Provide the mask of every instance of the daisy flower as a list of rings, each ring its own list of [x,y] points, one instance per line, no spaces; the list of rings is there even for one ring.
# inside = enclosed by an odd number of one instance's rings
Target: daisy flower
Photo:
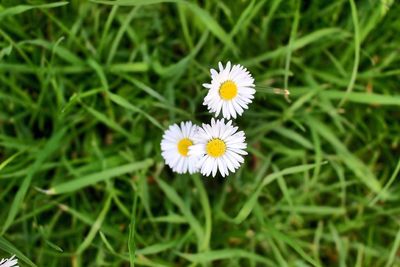
[[[207,106],[208,110],[218,116],[221,111],[224,118],[229,119],[232,117],[236,120],[237,115],[241,115],[251,102],[254,97],[255,91],[254,86],[255,88],[254,80],[251,74],[242,66],[238,64],[231,67],[231,63],[227,62],[225,69],[220,61],[219,64],[219,72],[213,69],[210,70],[212,79],[210,84],[206,83],[202,85],[209,90],[202,104]]]
[[[0,267],[19,267],[18,264],[18,259],[14,259],[15,257],[15,255],[13,256],[12,257],[8,259],[4,259],[0,260]]]
[[[232,121],[224,122],[224,119],[216,120],[213,118],[211,124],[203,124],[198,130],[193,139],[195,143],[189,149],[189,155],[199,157],[197,166],[198,166],[201,173],[206,176],[212,175],[214,178],[218,170],[224,178],[230,172],[234,173],[244,161],[243,155],[247,155],[246,149],[247,145],[245,142],[245,135],[243,131],[237,131],[238,127],[232,126]]]
[[[164,133],[161,143],[162,156],[165,160],[166,164],[175,172],[180,174],[189,172],[191,175],[197,171],[196,163],[197,159],[188,155],[189,147],[193,145],[193,137],[197,130],[198,126],[192,124],[192,122],[181,122],[180,127],[176,124],[171,125]]]

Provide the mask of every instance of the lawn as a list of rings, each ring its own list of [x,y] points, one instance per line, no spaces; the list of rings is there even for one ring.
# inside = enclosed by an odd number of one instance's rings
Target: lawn
[[[400,266],[400,54],[400,4],[393,0],[340,0],[336,1],[258,0],[76,0],[62,2],[39,0],[0,0],[0,259],[16,255],[21,266],[53,267],[72,266],[219,266],[223,267],[290,266],[364,266],[381,267]],[[210,68],[217,68],[219,61],[244,65],[255,78],[256,92],[253,104],[233,123],[245,132],[248,153],[241,167],[227,177],[177,174],[164,164],[160,144],[164,131],[172,124],[187,120],[197,124],[209,123],[213,116],[202,103],[207,91],[201,84],[210,82]]]

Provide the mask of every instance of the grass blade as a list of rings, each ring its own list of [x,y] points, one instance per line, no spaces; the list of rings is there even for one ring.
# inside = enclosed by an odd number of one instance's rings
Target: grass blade
[[[351,77],[345,94],[341,101],[340,100],[339,107],[340,107],[344,104],[347,98],[347,96],[353,89],[357,75],[359,65],[360,57],[360,31],[357,12],[357,8],[355,4],[354,0],[349,0],[350,2],[352,16],[354,27],[354,47],[355,45],[354,63]]]
[[[64,1],[60,2],[56,2],[47,4],[35,5],[20,5],[5,9],[5,10],[0,11],[0,21],[6,17],[10,16],[14,16],[24,12],[28,11],[32,9],[51,8],[54,8],[66,5],[69,3],[67,2]]]
[[[357,157],[352,154],[347,148],[333,133],[333,131],[328,128],[321,122],[314,118],[309,117],[307,121],[310,127],[318,133],[322,137],[329,142],[341,157],[343,161],[343,163],[347,165],[349,169],[353,171],[356,176],[367,186],[374,192],[377,193],[381,191],[381,185],[369,168]]]
[[[136,256],[136,248],[135,235],[136,221],[136,217],[137,211],[136,213],[137,208],[138,194],[136,191],[135,194],[134,201],[132,207],[131,218],[129,226],[129,233],[128,244],[129,258],[131,267],[134,267],[135,263]]]
[[[180,253],[177,254],[193,263],[201,264],[208,263],[218,260],[229,259],[241,258],[245,258],[269,265],[271,265],[271,261],[264,257],[244,250],[238,249],[225,249],[223,250],[215,250],[196,254]]]
[[[162,130],[164,130],[164,127],[153,117],[139,108],[135,106],[125,99],[118,95],[108,92],[108,95],[111,101],[127,109],[144,115],[151,123],[157,127]]]
[[[203,25],[211,31],[215,36],[215,37],[219,39],[226,45],[236,52],[237,52],[237,49],[231,39],[231,38],[218,23],[213,16],[208,13],[208,12],[201,8],[197,5],[188,1],[180,0],[131,0],[133,1],[127,0],[106,1],[98,0],[91,0],[91,2],[99,4],[113,5],[120,6],[135,6],[156,4],[165,3],[175,3],[184,5],[193,12],[200,21],[202,21]]]
[[[42,150],[38,154],[36,160],[30,168],[30,169],[18,190],[10,209],[2,230],[3,235],[12,224],[24,200],[26,193],[27,193],[34,175],[44,162],[50,155],[56,151],[56,150],[62,143],[61,141],[64,136],[66,132],[66,129],[62,129],[53,135],[49,141],[45,145]]]
[[[259,196],[263,188],[267,185],[281,176],[293,174],[306,171],[315,168],[317,164],[304,164],[306,165],[301,165],[293,167],[290,167],[274,173],[268,175],[263,179],[261,183],[257,188],[251,195],[250,197],[245,203],[240,210],[237,215],[233,220],[234,223],[239,224],[243,222],[249,215],[252,211],[257,202]]]
[[[349,92],[346,97],[346,101],[362,104],[376,105],[391,106],[400,106],[400,95],[385,95],[373,93],[355,92]],[[345,97],[346,92],[339,91],[335,90],[323,90],[324,91],[315,92],[323,97],[334,100],[339,100]],[[311,93],[310,92],[309,88],[299,88],[293,89],[292,87],[291,96],[302,96],[307,93]]]
[[[92,226],[89,232],[83,241],[78,248],[76,252],[76,254],[82,254],[82,252],[86,250],[90,245],[98,232],[99,231],[108,212],[110,207],[112,197],[108,196],[98,217]]]
[[[170,201],[176,205],[187,220],[189,224],[197,236],[199,247],[201,247],[204,241],[204,231],[197,219],[194,217],[191,211],[186,205],[174,188],[169,185],[161,179],[157,179],[157,181],[160,187]]]
[[[203,251],[209,250],[209,245],[211,237],[212,227],[212,214],[206,190],[205,189],[203,184],[198,175],[193,175],[193,180],[199,192],[200,200],[204,212],[205,218],[205,235],[203,241],[203,243],[201,249]]]
[[[290,51],[292,52],[302,48],[320,40],[328,36],[335,36],[335,38],[341,38],[343,33],[342,29],[334,28],[328,28],[324,29],[321,29],[302,37],[295,40],[290,47]],[[285,55],[288,51],[288,46],[277,48],[277,49],[273,51],[266,52],[253,58],[242,61],[244,62],[242,63],[248,67],[270,59],[276,58]]]
[[[52,195],[69,193],[97,183],[125,174],[133,172],[139,170],[146,169],[153,164],[153,160],[147,158],[146,160],[138,162],[128,164],[110,169],[106,170],[96,173],[87,175],[74,180],[59,184],[45,191],[47,194]]]
[[[18,156],[23,152],[18,152],[16,153],[7,159],[0,163],[0,171],[4,168],[10,163]]]
[[[394,266],[392,264],[394,263],[396,256],[397,253],[400,246],[400,231],[399,229],[394,240],[393,244],[388,260],[385,266],[386,267]]]
[[[28,265],[32,267],[37,267],[37,266],[19,250],[12,244],[7,240],[4,237],[0,236],[0,250],[4,251],[12,255],[16,255],[18,259],[23,261],[24,262]]]

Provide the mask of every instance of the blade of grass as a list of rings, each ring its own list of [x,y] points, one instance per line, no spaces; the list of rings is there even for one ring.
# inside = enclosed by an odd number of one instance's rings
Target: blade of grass
[[[161,179],[156,178],[158,184],[169,200],[177,206],[183,215],[186,219],[196,235],[196,236],[198,240],[198,247],[200,248],[203,246],[204,242],[205,234],[204,236],[204,231],[197,219],[193,216],[192,211],[187,206],[178,194],[174,188],[169,185]]]
[[[202,246],[200,251],[205,251],[209,250],[209,244],[211,239],[212,227],[212,214],[206,190],[205,189],[203,184],[198,175],[193,175],[193,180],[195,185],[199,192],[201,206],[202,206],[205,218],[205,224],[204,231],[205,233]]]
[[[363,104],[378,105],[387,105],[400,106],[400,95],[385,95],[373,93],[352,92],[347,94],[346,101]],[[344,92],[333,90],[322,90],[317,93],[320,94],[324,97],[330,99],[339,100],[343,98],[346,93]],[[291,94],[293,96],[297,96],[301,95],[302,96],[310,91],[309,88],[305,89],[300,88],[292,89]]]
[[[23,152],[21,151],[19,152],[18,152],[14,154],[2,162],[0,164],[0,172],[3,169],[10,163],[18,156]]]
[[[40,39],[35,39],[37,40],[30,40],[24,41],[19,43],[19,46],[22,46],[26,44],[34,45],[42,47],[49,51],[51,51],[66,62],[76,66],[76,65],[81,66],[85,64],[80,58],[66,48],[52,42]]]
[[[55,8],[58,7],[63,6],[68,4],[68,2],[62,1],[61,2],[57,2],[45,4],[35,5],[20,5],[11,7],[0,11],[0,21],[6,17],[13,16],[17,15],[30,10],[33,9]]]
[[[347,98],[348,94],[352,92],[356,79],[358,71],[359,64],[360,58],[360,32],[358,19],[357,10],[354,0],[349,0],[350,3],[353,22],[354,28],[354,47],[355,45],[354,63],[351,77],[345,94],[340,102],[338,106],[339,108],[342,107],[345,102]]]
[[[261,256],[244,250],[238,249],[224,249],[222,250],[216,250],[194,254],[182,253],[178,253],[178,255],[194,263],[198,264],[205,263],[209,263],[214,261],[226,259],[245,258],[251,259],[258,262],[266,264],[267,266],[273,263],[266,257]]]
[[[309,45],[322,39],[328,36],[333,37],[339,39],[343,37],[344,32],[340,29],[336,28],[328,28],[324,29],[321,29],[304,36],[293,41],[291,48],[292,51],[295,51]],[[243,65],[245,65],[249,67],[267,60],[279,57],[284,55],[288,52],[288,47],[284,46],[276,49],[277,50],[267,52],[252,58],[243,61]]]
[[[19,250],[11,243],[7,240],[4,237],[0,236],[0,249],[3,251],[7,252],[12,255],[16,255],[17,258],[22,261],[28,265],[34,267],[38,267],[32,261]]]
[[[313,147],[312,143],[307,139],[295,131],[288,128],[282,127],[283,126],[279,126],[274,128],[273,127],[273,131],[281,135],[282,136],[292,140],[296,142],[301,145],[307,149],[312,149]]]
[[[273,237],[277,241],[286,243],[304,259],[308,262],[314,266],[321,266],[316,261],[309,256],[309,253],[306,253],[301,247],[296,240],[278,230],[269,222],[268,222],[264,224],[263,229],[264,233],[269,236]]]
[[[101,211],[99,215],[92,226],[89,232],[77,249],[76,254],[82,254],[90,245],[100,229],[107,214],[110,208],[111,202],[112,197],[109,195],[106,200]]]
[[[84,104],[82,104],[85,109],[94,117],[99,121],[103,123],[112,129],[126,137],[129,141],[133,144],[137,143],[138,141],[132,134],[127,131],[111,118],[108,117],[102,113],[91,107],[87,106]]]
[[[90,0],[91,2],[99,4],[113,5],[122,6],[135,6],[155,4],[166,3],[175,3],[184,5],[193,12],[196,16],[203,24],[207,28],[214,34],[216,38],[220,39],[223,43],[229,47],[236,53],[237,49],[230,37],[212,16],[206,11],[198,6],[198,5],[188,1],[178,0],[126,0],[107,1],[97,0]]]
[[[329,223],[329,227],[331,234],[336,246],[337,253],[339,256],[339,266],[341,267],[345,267],[346,253],[345,248],[343,242],[343,240],[341,239],[337,230],[332,223]]]
[[[377,193],[381,191],[381,185],[369,168],[357,157],[352,154],[342,142],[340,142],[330,129],[326,127],[324,123],[312,117],[308,117],[307,122],[311,128],[316,131],[319,135],[329,142],[332,146],[335,149],[342,159],[344,164],[346,164],[350,170],[352,170],[357,177],[368,187],[373,191]]]
[[[152,245],[146,247],[142,249],[138,249],[136,252],[137,254],[144,255],[148,255],[157,254],[161,252],[175,248],[178,244],[178,241],[180,240],[172,240],[172,241],[164,243],[159,243]]]
[[[83,213],[68,206],[63,204],[59,204],[58,206],[62,211],[67,213],[71,215],[74,219],[74,220],[78,220],[78,221],[88,225],[88,226],[92,226],[95,222],[95,219],[91,217],[91,215]],[[100,230],[106,234],[111,236],[116,239],[122,239],[126,236],[123,234],[117,229],[113,227],[108,225],[102,224]]]
[[[113,73],[134,73],[147,72],[149,69],[149,64],[145,62],[131,62],[127,63],[118,63],[112,64],[108,67],[105,68],[105,70]]]
[[[113,21],[115,18],[116,14],[118,10],[118,6],[113,6],[105,24],[105,26],[101,36],[100,43],[98,47],[98,53],[101,55],[103,51],[104,47],[106,43],[106,39],[109,34],[110,29]]]
[[[234,223],[239,224],[243,222],[249,216],[257,202],[259,196],[261,192],[264,187],[280,177],[287,175],[293,174],[306,171],[315,168],[317,164],[306,164],[284,169],[278,172],[275,172],[266,176],[256,188],[249,198],[242,207],[235,218],[233,220]]]
[[[96,183],[104,181],[124,174],[131,173],[138,170],[146,169],[154,164],[152,159],[147,159],[142,161],[128,164],[88,175],[69,181],[56,185],[45,191],[46,194],[52,195],[69,193],[74,191],[79,190],[88,186],[95,185]]]
[[[397,179],[398,179],[398,175],[400,171],[400,157],[399,159],[396,168],[393,173],[392,175],[381,191],[373,198],[369,204],[369,206],[375,205],[375,203],[381,199],[382,199],[383,196],[387,195],[387,192],[392,183]]]
[[[393,243],[392,249],[391,249],[389,257],[385,266],[386,267],[388,267],[393,266],[394,260],[395,262],[396,255],[400,246],[400,228],[397,232],[395,239]]]
[[[294,206],[291,205],[287,206],[277,206],[276,209],[282,211],[286,211],[290,212],[307,214],[326,215],[343,215],[347,212],[346,211],[343,207],[339,207],[319,206],[311,206],[292,205]]]
[[[31,166],[26,176],[18,190],[13,202],[12,202],[10,210],[3,226],[1,235],[3,235],[12,224],[15,218],[19,211],[30,186],[32,180],[34,176],[37,171],[49,156],[55,152],[63,143],[61,142],[66,132],[65,127],[54,134],[46,143],[41,151],[37,153],[35,162]]]
[[[287,46],[287,50],[285,64],[284,86],[284,89],[289,89],[288,86],[290,69],[290,65],[292,53],[292,48],[294,40],[295,40],[299,22],[300,16],[300,10],[299,12],[300,6],[300,1],[296,1],[296,10],[294,16],[292,27],[289,39],[289,42]]]
[[[138,195],[136,191],[135,193],[134,200],[132,205],[131,220],[130,218],[129,231],[128,246],[130,265],[132,267],[134,267],[135,263],[136,256],[136,244],[135,237],[136,225],[137,217],[136,219],[137,213],[137,209]]]
[[[121,77],[139,88],[140,89],[147,93],[147,94],[160,101],[165,103],[168,102],[162,95],[152,88],[148,86],[142,82],[132,77],[125,74],[120,74]]]
[[[110,243],[107,238],[105,234],[101,231],[99,231],[99,234],[102,240],[106,247],[111,253],[116,254],[116,251],[115,250]]]
[[[125,99],[117,95],[110,92],[107,93],[111,101],[125,108],[134,112],[137,112],[144,115],[151,123],[157,127],[162,130],[164,130],[164,127],[153,117],[139,108],[133,105]]]
[[[108,53],[107,63],[108,65],[112,62],[119,44],[127,28],[136,14],[138,10],[138,7],[136,7],[132,9],[124,20],[124,21],[116,35],[111,45],[110,49]]]

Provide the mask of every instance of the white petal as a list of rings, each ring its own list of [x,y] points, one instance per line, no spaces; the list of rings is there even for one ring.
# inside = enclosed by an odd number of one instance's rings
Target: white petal
[[[217,160],[214,159],[213,162],[212,173],[212,175],[214,178],[217,172],[218,168]]]
[[[190,121],[186,122],[181,122],[179,127],[177,123],[172,125],[164,132],[163,138],[160,144],[162,152],[161,153],[164,159],[166,164],[174,171],[178,173],[193,173],[198,170],[193,165],[192,161],[198,161],[198,156],[202,153],[200,152],[197,153],[199,155],[192,155],[185,156],[181,155],[178,151],[178,142],[184,138],[187,138],[194,142],[194,136],[198,129],[198,126],[194,125]],[[189,146],[189,153],[190,151],[192,146]]]
[[[231,62],[227,62],[225,68],[221,62],[218,63],[218,71],[213,69],[210,70],[211,74],[211,83],[206,83],[202,85],[209,90],[203,102],[203,103],[211,113],[214,113],[214,116],[218,116],[222,112],[223,117],[229,119],[242,115],[244,111],[252,101],[254,97],[255,91],[254,79],[247,69],[238,64],[232,66]],[[238,96],[229,101],[233,103],[227,105],[225,100],[222,100],[219,94],[219,88],[221,84],[227,80],[231,80],[235,82],[238,88]]]

